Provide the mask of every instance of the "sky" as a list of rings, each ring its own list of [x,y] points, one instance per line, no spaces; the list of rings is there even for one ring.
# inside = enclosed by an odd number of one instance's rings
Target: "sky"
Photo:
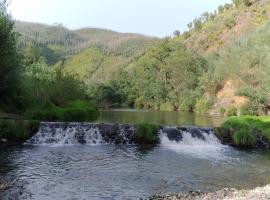
[[[208,11],[212,12],[220,5],[231,2],[231,0],[11,0],[9,11],[16,20],[28,21],[49,24],[60,23],[71,29],[78,29],[84,27],[104,28],[122,32],[128,32],[145,34],[146,35],[162,37],[171,35],[175,30],[179,30],[182,32],[186,30],[186,25],[196,17],[199,17],[203,12]]]

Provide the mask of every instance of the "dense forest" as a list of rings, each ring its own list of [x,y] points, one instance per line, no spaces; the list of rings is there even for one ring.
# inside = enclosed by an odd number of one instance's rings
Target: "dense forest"
[[[120,33],[108,30],[89,28],[70,30],[59,24],[49,25],[17,21],[13,21],[11,17],[5,12],[5,5],[2,0],[0,20],[1,31],[0,90],[2,111],[22,113],[30,118],[52,119],[57,118],[65,119],[65,112],[89,106],[91,111],[94,105],[101,107],[121,106],[166,111],[184,111],[205,113],[209,112],[229,115],[246,114],[259,115],[268,113],[270,109],[270,69],[268,65],[270,57],[270,21],[270,0],[233,0],[232,4],[225,4],[212,13],[204,13],[187,25],[188,30],[182,33],[175,31],[172,36],[163,39],[153,38],[138,34]]]

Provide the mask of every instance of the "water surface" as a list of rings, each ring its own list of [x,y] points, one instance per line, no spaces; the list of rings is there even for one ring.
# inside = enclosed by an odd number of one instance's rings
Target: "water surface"
[[[212,156],[207,156],[208,149],[205,147],[206,155],[204,156],[203,147],[195,147],[200,148],[201,154],[193,153],[194,147],[185,148],[184,152],[174,147],[163,146],[157,147],[151,150],[142,150],[137,147],[131,146],[99,145],[101,146],[74,145],[76,146],[49,147],[47,146],[26,146],[22,148],[14,149],[10,149],[0,153],[0,178],[13,177],[23,181],[25,187],[20,191],[23,195],[18,199],[40,200],[63,199],[73,200],[77,199],[106,200],[104,199],[117,200],[138,199],[161,192],[186,192],[193,190],[212,191],[226,187],[247,188],[261,186],[270,182],[270,153],[246,152],[235,150],[229,147],[221,147],[217,149],[210,149]]]
[[[226,118],[222,116],[216,116],[205,114],[199,114],[183,112],[171,112],[149,111],[142,110],[124,109],[113,109],[109,110],[102,110],[98,122],[113,123],[129,123],[133,124],[142,123],[150,123],[164,125],[190,125],[195,126],[214,127],[218,127],[224,122]]]

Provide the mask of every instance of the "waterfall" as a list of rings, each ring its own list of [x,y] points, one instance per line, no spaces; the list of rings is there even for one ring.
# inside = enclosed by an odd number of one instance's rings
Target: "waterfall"
[[[103,124],[81,123],[54,123],[42,122],[38,131],[32,138],[28,140],[26,144],[43,145],[76,145],[83,144],[90,145],[113,144],[133,144],[135,139],[136,129],[134,125],[122,124]],[[194,151],[198,148],[216,148],[222,146],[219,140],[214,136],[212,128],[184,127],[180,126],[178,127],[160,127],[159,131],[160,145],[177,151],[183,149],[187,149],[192,147],[192,151]]]
[[[160,143],[161,146],[177,153],[183,155],[201,158],[215,160],[227,160],[230,158],[225,154],[229,147],[221,144],[219,140],[213,133],[212,129],[199,128],[193,127],[175,127],[173,128],[167,127],[159,131]]]
[[[85,144],[92,145],[107,144],[111,143],[116,144],[125,144],[132,143],[133,136],[135,131],[134,127],[130,125],[110,124],[102,124],[80,123],[54,123],[42,122],[40,126],[39,131],[30,139],[25,144],[44,145],[72,145]]]

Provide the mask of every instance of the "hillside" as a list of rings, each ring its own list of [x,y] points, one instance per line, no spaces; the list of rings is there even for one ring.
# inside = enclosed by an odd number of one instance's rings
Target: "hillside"
[[[19,46],[23,47],[26,63],[30,64],[43,61],[49,65],[62,66],[65,70],[79,75],[80,79],[84,81],[88,89],[90,98],[97,104],[119,104],[155,110],[183,110],[188,111],[222,113],[229,115],[234,115],[238,113],[247,114],[264,114],[270,111],[270,91],[269,84],[270,70],[268,65],[270,57],[270,44],[269,40],[270,24],[270,0],[233,0],[233,3],[221,6],[213,13],[204,13],[188,25],[189,30],[181,34],[176,34],[175,37],[160,39],[152,38],[138,34],[122,33],[101,29],[85,28],[77,30],[70,30],[60,25],[49,25],[21,22],[16,22],[16,31],[21,34]]]
[[[41,56],[43,57],[48,64],[52,65],[63,59],[66,59],[72,56],[80,53],[89,48],[98,48],[105,54],[112,54],[116,56],[120,55],[129,58],[138,55],[147,49],[148,46],[151,45],[154,39],[149,37],[137,34],[120,33],[109,30],[92,28],[86,28],[78,30],[70,30],[62,26],[61,24],[49,25],[27,22],[16,21],[15,26],[15,31],[20,33],[19,44],[24,49],[30,46],[37,46],[40,51]]]
[[[193,49],[198,52],[203,53],[209,53],[222,50],[230,45],[234,41],[251,33],[265,23],[270,19],[270,0],[233,0],[233,4],[227,4],[219,6],[215,12],[211,13],[205,12],[199,17],[195,19],[188,25],[189,31],[183,33],[180,38],[188,47]]]
[[[123,95],[123,99],[129,104],[150,109],[167,110],[182,110],[202,112],[224,113],[228,115],[234,115],[238,113],[255,115],[262,114],[266,114],[270,109],[270,90],[269,85],[270,69],[268,65],[270,57],[269,49],[270,45],[269,40],[270,22],[269,24],[270,10],[270,0],[235,0],[232,4],[228,4],[219,7],[215,13],[204,13],[201,17],[194,20],[189,26],[190,30],[178,36],[165,39],[154,47],[149,50],[146,54],[125,68],[125,73],[117,77],[119,85],[115,90],[121,90]],[[144,90],[140,90],[144,85],[148,85]],[[181,49],[181,45],[185,45],[188,51],[184,48]],[[197,66],[195,69],[191,66]],[[126,87],[123,88],[123,82]]]

